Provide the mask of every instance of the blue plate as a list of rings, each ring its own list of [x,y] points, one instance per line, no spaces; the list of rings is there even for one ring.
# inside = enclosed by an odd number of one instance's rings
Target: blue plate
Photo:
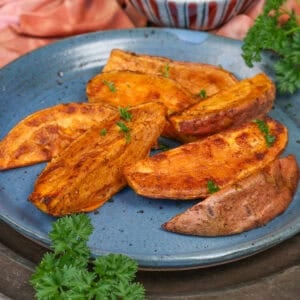
[[[3,138],[14,125],[30,113],[63,102],[86,101],[85,87],[88,80],[101,71],[112,49],[116,48],[154,55],[166,56],[173,59],[209,63],[220,65],[231,71],[240,78],[250,77],[262,70],[272,76],[270,68],[272,57],[265,56],[263,62],[252,69],[248,68],[241,57],[241,42],[194,31],[170,29],[142,29],[98,32],[66,39],[42,48],[22,57],[11,64],[0,70],[0,138]],[[139,197],[129,188],[125,188],[102,207],[89,215],[95,229],[89,241],[93,255],[103,255],[110,252],[126,254],[137,260],[141,268],[158,270],[165,269],[180,269],[204,267],[221,264],[243,258],[269,248],[300,232],[300,195],[299,188],[288,210],[263,227],[230,237],[198,237],[181,235],[167,232],[161,229],[161,224],[194,204],[186,201],[179,202],[155,200]],[[39,164],[33,166],[0,172],[0,218],[24,235],[38,243],[48,247],[50,243],[48,233],[55,218],[49,216],[41,212],[26,200],[32,191],[35,179],[46,164]],[[298,164],[300,159],[300,120],[299,116],[300,94],[293,97],[278,97],[274,108],[270,114],[288,127],[290,135],[290,141],[284,154],[293,153],[297,156]]]

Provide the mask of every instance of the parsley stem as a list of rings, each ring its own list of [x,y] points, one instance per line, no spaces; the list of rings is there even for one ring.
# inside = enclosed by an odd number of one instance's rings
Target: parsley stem
[[[292,28],[284,33],[286,34],[284,35],[289,35],[295,32],[300,31],[300,27],[299,26],[297,27]]]

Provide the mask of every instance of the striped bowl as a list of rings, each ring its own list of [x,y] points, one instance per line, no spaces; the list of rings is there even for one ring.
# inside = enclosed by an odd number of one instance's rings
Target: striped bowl
[[[152,23],[155,25],[167,27],[186,28],[198,30],[210,30],[216,28],[230,20],[234,16],[243,12],[257,1],[253,0],[217,0],[213,1],[205,0],[130,0],[133,6]]]

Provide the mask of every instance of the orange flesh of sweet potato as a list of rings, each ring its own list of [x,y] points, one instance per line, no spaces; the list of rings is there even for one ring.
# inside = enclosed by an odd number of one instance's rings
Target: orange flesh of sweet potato
[[[168,115],[180,111],[192,104],[196,103],[198,100],[194,98],[177,83],[173,80],[162,76],[152,75],[127,71],[111,71],[113,72],[101,73],[92,78],[88,83],[86,88],[86,92],[89,102],[101,102],[109,104],[116,107],[129,107],[148,102],[162,102],[167,108]]]
[[[272,107],[275,97],[275,84],[265,74],[261,73],[251,78],[243,80],[225,90],[223,90],[216,94],[189,107],[181,112],[173,114],[169,119],[176,131],[181,135],[191,135],[198,138],[216,133],[231,127],[236,127],[253,119],[265,115]]]
[[[65,148],[81,134],[92,126],[104,120],[108,121],[118,118],[119,114],[115,108],[106,106],[99,104],[77,103],[70,103],[66,104],[61,104],[38,111],[28,116],[17,124],[0,142],[0,170],[25,166],[49,160]]]
[[[250,122],[240,127],[207,137],[205,139],[185,144],[178,147],[139,161],[125,168],[124,171],[128,184],[135,190],[137,194],[153,198],[184,199],[206,198],[209,194],[207,185],[209,181],[214,182],[220,189],[235,182],[264,167],[274,160],[284,149],[287,143],[288,137],[287,129],[280,123],[270,118],[266,118],[265,121],[269,128],[270,133],[275,137],[275,141],[269,148],[266,142],[265,137],[256,123]]]
[[[102,122],[88,130],[79,137],[67,148],[49,163],[40,175],[35,183],[34,190],[28,199],[41,210],[49,214],[56,216],[61,216],[74,213],[91,211],[99,207],[127,184],[123,174],[123,167],[128,164],[135,162],[147,156],[151,148],[159,136],[163,128],[165,120],[165,108],[162,104],[156,103],[150,103],[131,108],[132,120],[125,123],[126,127],[131,129],[129,132],[123,132],[115,122],[113,124]],[[100,134],[105,127],[107,134]]]
[[[118,49],[113,49],[107,62],[103,70],[105,72],[120,70],[128,70],[150,74],[163,75],[175,80],[194,95],[198,95],[201,90],[205,91],[207,96],[212,95],[223,89],[226,89],[238,81],[233,75],[233,74],[219,67],[213,65],[201,63],[176,61],[163,57],[138,54]]]
[[[297,162],[294,156],[291,155],[281,159],[276,159],[263,169],[239,181],[235,184],[227,187],[213,194],[184,212],[174,217],[163,225],[163,228],[169,231],[185,234],[205,236],[210,236],[229,235],[238,233],[262,226],[286,210],[293,198],[299,179],[299,174]]]

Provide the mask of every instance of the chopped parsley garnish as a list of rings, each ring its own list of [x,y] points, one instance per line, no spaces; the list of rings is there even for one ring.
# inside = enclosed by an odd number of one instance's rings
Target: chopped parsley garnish
[[[263,51],[271,51],[277,55],[277,59],[272,65],[274,69],[279,91],[282,93],[293,93],[300,88],[300,27],[297,21],[297,16],[294,11],[288,11],[283,8],[284,0],[266,0],[262,14],[258,16],[255,20],[254,26],[251,27],[246,36],[242,48],[242,56],[245,62],[249,67],[253,67],[253,62],[261,62],[261,55]],[[282,24],[282,15],[288,16],[288,20]]]
[[[125,134],[124,132],[124,136],[127,144],[130,142],[131,138],[130,132],[126,132]]]
[[[208,180],[207,183],[207,188],[209,193],[212,194],[220,190],[219,188],[213,180]]]
[[[116,88],[114,82],[105,80],[103,80],[103,84],[107,86],[111,92],[115,93],[116,92]]]
[[[124,119],[126,121],[131,121],[132,117],[132,114],[128,111],[128,107],[119,107],[119,110],[118,108],[121,118]]]
[[[201,89],[199,93],[196,95],[203,99],[207,97],[206,90],[202,89]]]
[[[171,148],[167,145],[159,143],[161,144],[158,145],[158,149],[164,151],[166,151],[170,149]]]
[[[284,106],[287,110],[288,109],[292,107],[294,106],[290,103],[287,104]]]
[[[170,69],[170,68],[169,64],[166,64],[162,69],[162,76],[168,78],[170,74],[169,75]]]
[[[271,135],[268,125],[265,121],[257,119],[254,120],[254,121],[257,125],[259,129],[264,135],[266,143],[268,147],[272,146],[272,145],[275,141],[275,136]]]
[[[124,122],[120,121],[119,120],[116,124],[120,129],[120,130],[124,132],[125,140],[126,138],[126,143],[129,143],[131,139],[130,130],[129,126],[128,128],[127,126]]]
[[[37,299],[140,299],[145,299],[145,288],[139,283],[134,281],[138,267],[135,261],[129,257],[121,254],[111,254],[95,258],[91,258],[91,253],[87,243],[93,229],[90,219],[87,214],[78,214],[60,218],[52,224],[52,228],[49,234],[51,241],[52,252],[47,252],[42,259],[32,276],[30,282],[35,290]]]
[[[129,132],[130,131],[130,127],[129,129],[126,124],[124,122],[120,121],[119,120],[116,124],[118,125],[121,130],[121,131],[125,132]]]
[[[105,136],[107,134],[107,130],[108,129],[104,128],[100,131],[100,135],[103,136]]]

